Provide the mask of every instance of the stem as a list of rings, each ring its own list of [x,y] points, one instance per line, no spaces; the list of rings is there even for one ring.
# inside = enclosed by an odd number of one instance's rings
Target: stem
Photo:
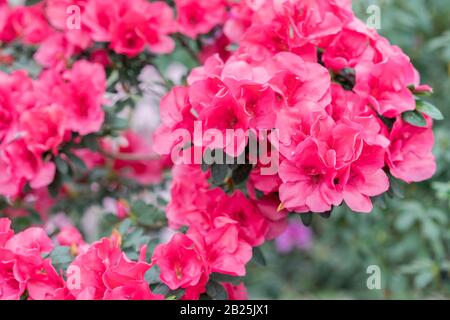
[[[100,154],[106,157],[114,160],[131,161],[146,161],[157,160],[161,158],[159,156],[151,155],[136,155],[109,151],[105,149],[100,145],[99,146],[99,150],[98,150]]]
[[[201,64],[199,60],[197,52],[193,49],[182,35],[178,34],[176,34],[175,37],[180,43],[182,46],[188,53],[193,59],[196,63],[200,65]]]
[[[167,80],[162,72],[156,64],[152,64],[157,72],[159,76],[160,76],[163,81],[163,83],[162,83],[169,92],[172,88],[172,85],[169,80]]]

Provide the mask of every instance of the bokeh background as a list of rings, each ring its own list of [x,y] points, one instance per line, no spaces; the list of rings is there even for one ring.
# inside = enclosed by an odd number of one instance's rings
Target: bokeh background
[[[423,82],[434,86],[435,94],[429,101],[439,107],[447,119],[436,124],[436,140],[435,153],[438,165],[438,172],[432,180],[421,184],[399,186],[404,192],[399,192],[391,199],[378,199],[375,211],[368,215],[351,213],[346,207],[335,210],[329,219],[314,217],[310,230],[305,230],[299,222],[300,218],[294,216],[290,232],[276,242],[267,244],[264,249],[267,266],[252,265],[246,282],[252,299],[402,299],[429,298],[445,299],[450,297],[450,0],[354,0],[354,8],[360,18],[367,22],[369,5],[378,5],[381,13],[381,28],[379,32],[401,47],[411,58],[422,76]],[[381,271],[381,290],[368,290],[366,282],[368,277],[367,268],[371,265],[378,265]]]

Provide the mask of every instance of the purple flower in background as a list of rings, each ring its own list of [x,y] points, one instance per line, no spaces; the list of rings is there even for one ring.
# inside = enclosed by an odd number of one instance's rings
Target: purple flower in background
[[[312,237],[313,235],[311,229],[307,228],[300,222],[296,220],[290,220],[289,224],[284,233],[283,233],[275,240],[275,244],[278,251],[282,253],[288,253],[295,249],[304,250],[309,250],[312,244]]]

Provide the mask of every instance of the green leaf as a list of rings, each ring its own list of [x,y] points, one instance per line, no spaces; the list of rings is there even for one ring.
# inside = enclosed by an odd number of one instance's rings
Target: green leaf
[[[129,120],[118,117],[114,117],[109,124],[113,130],[124,130],[128,128],[128,121]]]
[[[215,300],[226,300],[228,296],[226,291],[224,287],[218,282],[214,280],[210,280],[207,285],[206,287],[206,291],[208,295],[209,296]]]
[[[266,260],[262,251],[259,247],[254,247],[253,250],[253,259],[257,264],[262,266],[266,266]]]
[[[390,184],[391,187],[390,190],[391,191],[393,195],[401,199],[404,199],[405,196],[404,193],[402,186],[400,183],[400,181],[392,176],[389,176]]]
[[[98,151],[99,147],[98,143],[97,136],[93,134],[91,134],[84,137],[82,143],[84,146],[92,151]]]
[[[109,76],[107,82],[107,88],[109,88],[116,84],[118,82],[119,78],[119,74],[117,70],[113,70]]]
[[[424,117],[419,111],[415,110],[416,111],[408,111],[403,113],[402,115],[402,119],[406,122],[414,126],[421,127],[426,127],[427,125],[426,121]]]
[[[242,281],[242,277],[238,277],[225,274],[217,273],[213,273],[210,275],[210,279],[220,282],[232,283],[233,285],[237,285],[241,283]]]
[[[49,256],[51,260],[57,271],[61,270],[65,271],[74,258],[71,254],[70,252],[70,248],[66,246],[56,246],[52,251]]]
[[[55,177],[53,181],[49,186],[48,188],[50,195],[54,198],[58,197],[59,191],[63,183],[62,175],[58,172],[56,172]]]
[[[444,117],[440,110],[435,106],[428,102],[422,100],[418,100],[417,102],[416,100],[416,109],[421,112],[436,120],[444,120]]]
[[[181,289],[181,288],[176,290],[172,290],[165,296],[167,296],[167,300],[178,300],[182,298],[183,297],[185,293],[185,289]]]
[[[160,283],[153,286],[151,286],[151,289],[154,294],[161,294],[165,296],[170,293],[170,289],[167,285]]]
[[[209,170],[210,166],[211,165],[209,165],[204,162],[202,162],[201,167],[201,168],[203,172],[207,172]]]
[[[333,207],[330,211],[322,213],[319,213],[319,216],[325,219],[329,219],[332,213],[334,208]]]
[[[66,161],[59,157],[56,157],[55,159],[55,163],[58,170],[58,171],[64,175],[66,175],[69,171],[69,167]]]
[[[142,225],[149,226],[153,225],[159,221],[164,221],[164,213],[158,209],[158,208],[151,204],[146,204],[144,201],[140,200],[133,203],[131,207],[132,212],[137,218],[138,223]]]
[[[132,227],[133,223],[131,219],[127,218],[128,219],[123,220],[118,229],[119,233],[123,235],[124,234]]]
[[[214,184],[220,185],[224,183],[224,181],[228,174],[228,166],[225,164],[213,164],[211,167],[211,171]]]
[[[312,223],[313,218],[313,214],[311,213],[301,213],[300,216],[302,222],[305,226],[309,227]]]
[[[25,3],[26,6],[31,6],[36,4],[42,1],[43,0],[26,0]]]
[[[428,286],[433,280],[434,276],[432,272],[426,271],[425,271],[416,276],[414,280],[415,287],[419,289],[422,289]]]
[[[232,175],[233,182],[236,184],[240,184],[246,181],[248,178],[253,168],[254,167],[250,164],[242,164],[244,165],[240,165],[235,169],[233,170]]]
[[[160,283],[160,270],[158,266],[156,265],[155,265],[145,273],[144,278],[147,283],[152,284],[156,284]]]
[[[73,165],[77,168],[83,171],[86,171],[87,169],[87,168],[83,160],[74,154],[70,153],[68,153],[67,156]]]

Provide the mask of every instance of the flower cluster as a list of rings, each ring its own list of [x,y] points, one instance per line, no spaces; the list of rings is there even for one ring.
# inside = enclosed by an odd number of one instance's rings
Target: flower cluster
[[[371,198],[382,194],[390,188],[389,175],[408,182],[427,180],[435,173],[436,165],[431,150],[434,143],[430,113],[416,111],[417,95],[432,92],[431,88],[420,84],[419,75],[405,54],[356,18],[351,9],[351,2],[338,0],[298,1],[283,0],[279,1],[241,1],[232,6],[232,16],[225,24],[225,34],[240,46],[225,62],[217,55],[211,56],[202,67],[194,69],[188,77],[188,87],[176,87],[161,102],[162,125],[156,135],[156,149],[163,154],[170,153],[179,141],[179,130],[183,129],[191,137],[190,144],[203,149],[223,149],[228,155],[237,156],[244,152],[251,132],[269,130],[277,132],[269,137],[269,141],[278,151],[281,164],[276,175],[262,176],[257,165],[250,179],[257,189],[267,195],[278,195],[282,207],[292,212],[327,212],[344,202],[355,212],[370,212],[373,208]],[[229,129],[245,131],[246,135],[234,135],[234,146],[206,135],[200,138],[193,133],[196,122],[200,122],[203,131],[214,130],[226,135]],[[424,121],[418,125],[407,121],[410,112]]]
[[[19,299],[26,293],[28,299],[38,300],[51,299],[63,300],[80,299],[114,300],[133,299],[148,300],[163,299],[163,295],[153,294],[144,279],[145,272],[150,269],[150,265],[141,259],[137,262],[129,259],[121,250],[118,238],[104,238],[89,246],[84,243],[78,231],[72,227],[64,229],[58,234],[57,241],[60,245],[71,247],[77,256],[67,269],[67,281],[60,275],[52,264],[51,258],[42,258],[54,249],[54,245],[42,228],[30,228],[16,235],[10,228],[10,221],[6,219],[0,219],[0,276],[2,280],[0,284],[0,299]]]
[[[49,158],[58,155],[59,146],[72,137],[72,133],[82,136],[98,131],[103,123],[104,119],[104,112],[102,108],[106,86],[105,73],[101,65],[81,60],[73,65],[71,69],[60,71],[50,69],[43,72],[37,80],[32,79],[24,71],[19,71],[9,74],[0,73],[0,170],[2,174],[0,178],[0,195],[13,197],[18,195],[27,183],[35,189],[47,186],[53,181],[55,173],[55,164]]]
[[[121,238],[120,234],[114,234],[109,238],[103,238],[90,245],[86,244],[78,230],[71,226],[66,227],[61,230],[53,242],[42,228],[29,228],[17,234],[11,229],[11,221],[3,217],[0,221],[0,288],[0,300],[15,300],[23,298],[34,300],[163,300],[165,295],[152,292],[145,278],[146,272],[153,267],[146,260],[146,245],[141,248],[138,261],[131,260],[121,249]],[[179,287],[175,284],[193,285],[200,280],[195,278],[203,266],[204,261],[200,261],[192,239],[176,234],[169,244],[156,250],[154,258],[160,262],[161,269],[169,268],[175,272],[164,272],[161,277],[169,286]],[[52,263],[51,253],[60,248],[70,248],[70,255],[75,257],[68,267],[64,276]],[[224,286],[232,299],[246,298],[246,291],[242,284],[237,286],[228,283]],[[185,298],[190,299],[195,293],[193,288],[191,291],[186,291]],[[161,258],[169,261],[163,264]],[[161,257],[161,252],[167,256]]]
[[[51,252],[53,248],[53,244],[51,240],[41,228],[30,228],[20,233],[16,234],[10,229],[10,221],[4,218],[0,220],[0,280],[0,300],[19,300],[26,291],[29,298],[37,300],[44,299],[65,299],[69,293],[62,278],[52,265],[50,259],[42,257]]]
[[[265,241],[273,239],[283,231],[287,224],[287,213],[276,211],[277,204],[276,200],[268,197],[260,199],[248,199],[242,192],[237,191],[231,195],[226,194],[221,188],[210,189],[208,181],[209,173],[204,173],[198,166],[180,165],[173,168],[173,178],[171,190],[172,199],[167,208],[167,216],[169,220],[169,225],[175,229],[185,226],[189,227],[186,234],[179,233],[173,236],[169,243],[160,245],[155,249],[153,260],[161,269],[161,279],[173,290],[181,288],[186,289],[186,295],[191,299],[197,299],[201,293],[206,291],[205,286],[211,274],[216,273],[232,276],[245,276],[245,266],[250,260],[252,256],[252,248],[262,245]]]
[[[435,171],[433,120],[441,117],[439,110],[421,99],[433,90],[422,83],[408,56],[358,19],[352,11],[351,0],[177,0],[171,1],[121,0],[43,0],[29,6],[10,7],[5,0],[0,0],[0,49],[31,51],[40,72],[13,71],[0,74],[0,212],[12,218],[25,217],[33,210],[45,224],[43,228],[20,226],[25,231],[15,234],[8,219],[0,219],[0,299],[201,299],[224,291],[230,299],[246,299],[246,290],[239,278],[246,274],[246,266],[264,242],[278,238],[277,245],[280,252],[311,247],[312,230],[288,219],[289,212],[329,214],[335,207],[345,204],[354,212],[372,212],[372,199],[388,192],[395,178],[410,183],[429,179]],[[137,100],[147,88],[160,104],[160,127],[145,122],[141,131],[132,125],[133,116],[141,117]],[[168,79],[165,58],[174,59],[186,53],[194,63],[202,63],[179,81]],[[74,225],[95,229],[86,239],[112,234],[89,245]],[[148,85],[141,78],[148,64],[158,79]],[[65,223],[55,222],[49,214],[63,211]],[[13,65],[15,57],[0,55],[0,64]],[[276,162],[275,170],[270,170],[264,156]],[[170,198],[167,194],[167,169],[170,168]],[[71,217],[91,209],[93,216]],[[254,141],[264,155],[252,153]],[[221,156],[232,163],[218,163]],[[30,217],[27,226],[36,224]]]
[[[131,57],[135,57],[146,49],[155,54],[164,54],[172,52],[175,47],[175,42],[171,35],[178,32],[189,37],[195,38],[200,35],[209,33],[216,26],[225,22],[227,10],[227,2],[223,0],[208,1],[204,0],[180,0],[175,1],[177,16],[175,17],[172,9],[166,2],[160,1],[151,2],[144,0],[118,0],[113,2],[105,0],[43,0],[32,6],[21,6],[10,8],[6,2],[2,0],[0,4],[0,41],[7,42],[18,40],[27,45],[41,44],[35,56],[36,61],[45,67],[56,66],[61,66],[73,56],[94,47],[96,43],[107,43],[114,52]],[[106,52],[102,49],[96,49],[91,54],[92,60],[101,59],[105,64],[109,61]]]

